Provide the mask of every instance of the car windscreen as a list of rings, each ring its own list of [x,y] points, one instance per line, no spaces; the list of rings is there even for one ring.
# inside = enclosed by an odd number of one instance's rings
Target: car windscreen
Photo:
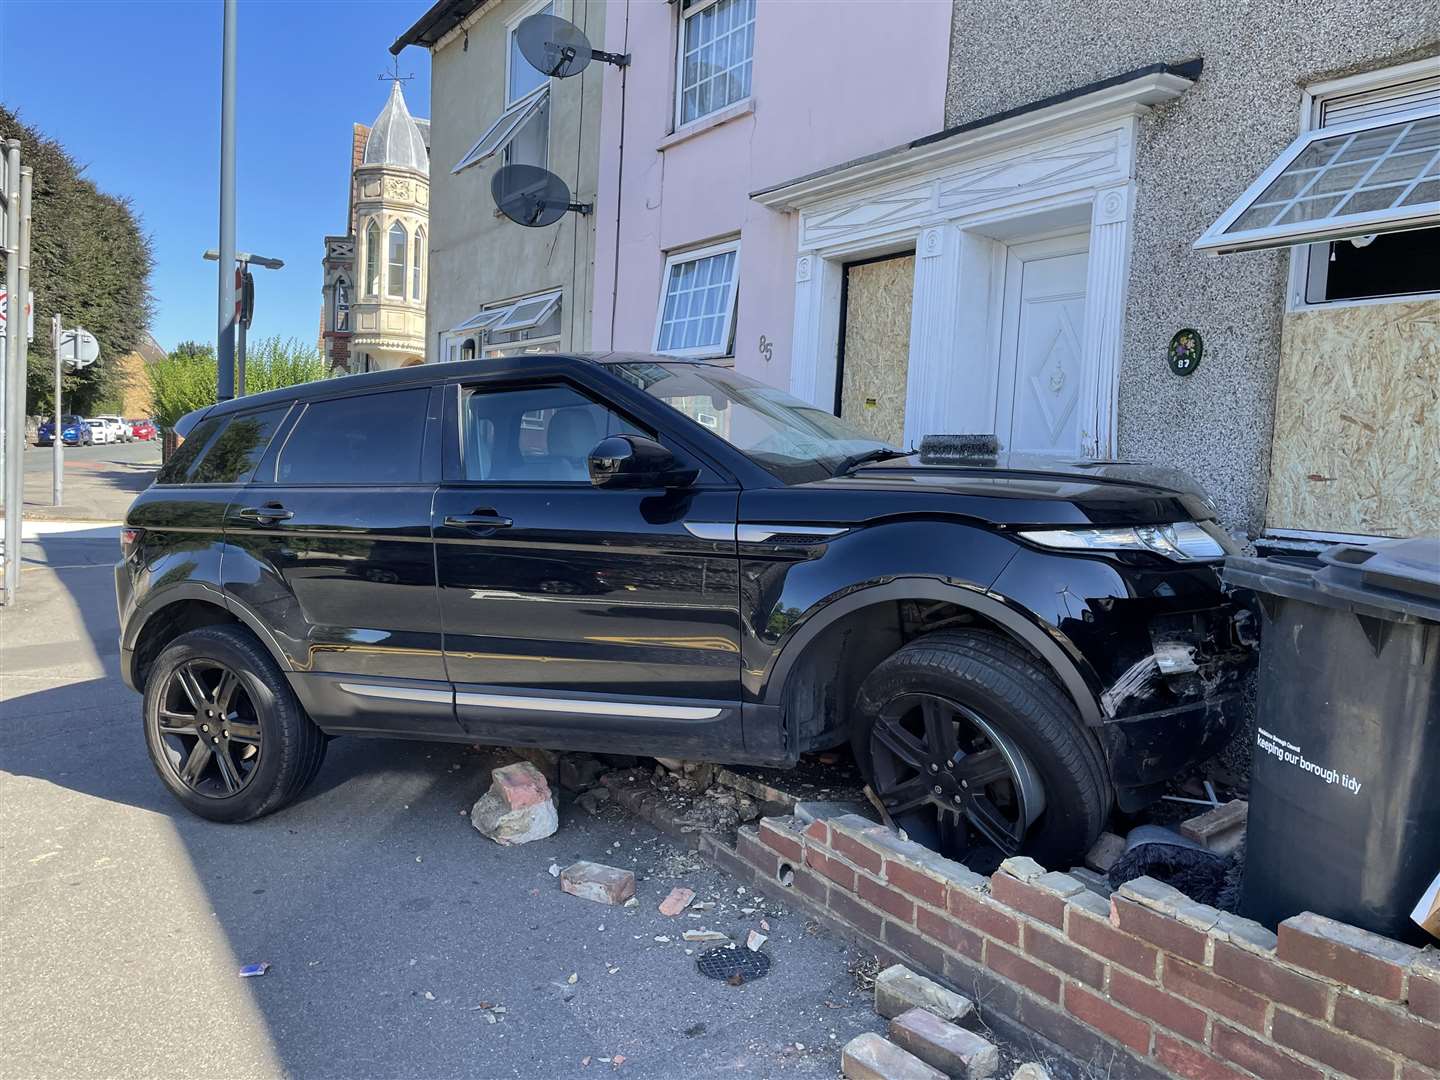
[[[611,365],[618,375],[713,432],[786,483],[799,483],[833,476],[847,459],[864,452],[888,448],[886,443],[864,433],[833,414],[734,372],[702,364],[631,361]]]

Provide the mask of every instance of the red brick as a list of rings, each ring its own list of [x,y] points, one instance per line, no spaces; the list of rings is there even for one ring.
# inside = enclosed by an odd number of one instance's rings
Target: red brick
[[[754,867],[766,878],[773,880],[778,875],[779,857],[772,848],[765,845],[756,833],[741,830],[736,837],[736,853],[749,864]]]
[[[829,831],[828,824],[822,820],[815,820],[810,823],[804,831],[805,837],[822,845],[829,846]]]
[[[1406,963],[1415,950],[1329,919],[1308,913],[1285,920],[1278,928],[1278,954],[1281,959],[1363,992],[1396,1001],[1401,1000]],[[1408,956],[1404,964],[1383,954],[1388,951]],[[1356,947],[1361,943],[1372,943],[1374,948]]]
[[[1060,1002],[1061,978],[1043,969],[1011,950],[992,941],[985,946],[985,962],[991,969],[1008,979],[1054,1002]]]
[[[1064,1005],[1069,1012],[1090,1026],[1141,1054],[1148,1054],[1150,1046],[1151,1028],[1147,1022],[1116,1007],[1101,997],[1082,987],[1072,983],[1065,988]]]
[[[1096,957],[1038,928],[1032,924],[1026,924],[1024,931],[1024,949],[1030,956],[1070,976],[1098,989],[1104,989],[1105,964]]]
[[[1204,1042],[1207,1018],[1205,1012],[1143,980],[1120,970],[1111,969],[1108,994],[1115,1002],[1152,1020],[1162,1027],[1197,1042]]]
[[[862,899],[905,923],[914,923],[914,903],[905,895],[864,874],[859,874],[857,878],[857,892]]]
[[[1440,1070],[1440,1027],[1417,1019],[1399,1007],[1387,1007],[1343,992],[1336,999],[1333,1023],[1335,1027],[1359,1036],[1433,1069]]]
[[[1440,971],[1432,978],[1413,972],[1410,977],[1408,998],[1410,1010],[1421,1018],[1440,1024]]]
[[[1207,935],[1172,918],[1161,915],[1133,902],[1113,895],[1111,921],[1116,928],[1156,945],[1163,951],[1175,954],[1198,963],[1204,963],[1206,958]]]
[[[1272,1045],[1239,1030],[1217,1022],[1211,1036],[1211,1048],[1222,1057],[1248,1070],[1264,1080],[1323,1080],[1323,1071],[1275,1049]]]
[[[828,887],[824,879],[800,867],[795,867],[794,888],[807,897],[823,906],[828,904]]]
[[[942,944],[953,951],[977,961],[982,959],[983,940],[979,935],[953,918],[917,905],[916,912],[916,925],[920,932]]]
[[[998,872],[991,877],[992,892],[996,900],[1057,928],[1063,928],[1065,904],[1063,898],[1033,887],[1003,872]]]
[[[774,825],[767,820],[762,819],[759,828],[759,835],[763,843],[792,863],[799,863],[803,861],[803,846],[795,835],[789,831]]]
[[[1216,976],[1205,970],[1168,955],[1163,962],[1163,986],[1188,1000],[1255,1030],[1263,1032],[1267,1006],[1265,999],[1246,989]]]
[[[1015,946],[1019,946],[1021,934],[1020,923],[1014,916],[1006,912],[996,903],[967,890],[951,887],[948,893],[948,906],[951,913],[963,923],[986,935]]]
[[[853,892],[855,888],[855,872],[849,866],[835,858],[815,849],[806,849],[806,864],[845,889]]]
[[[1156,977],[1158,951],[1155,947],[1117,930],[1106,922],[1081,914],[1078,908],[1071,906],[1069,910],[1067,935],[1072,942],[1132,971],[1151,979]]]
[[[1291,971],[1274,958],[1262,956],[1239,948],[1230,943],[1217,941],[1214,946],[1213,969],[1220,976],[1307,1015],[1322,1019],[1326,1016],[1330,991],[1329,987],[1307,976]]]
[[[903,863],[888,859],[885,861],[884,876],[889,882],[904,892],[917,899],[938,908],[944,908],[946,903],[946,887],[944,883],[919,872]]]
[[[837,852],[858,866],[879,876],[883,863],[882,857],[872,849],[862,844],[852,837],[838,830],[832,830],[830,846]]]
[[[936,975],[943,974],[944,953],[936,944],[891,920],[885,920],[882,937],[883,941],[894,949],[910,958],[915,964]]]
[[[1273,1041],[1360,1080],[1390,1080],[1395,1072],[1394,1062],[1379,1051],[1360,1041],[1282,1009],[1276,1009],[1270,1033]]]
[[[861,904],[846,892],[832,888],[829,893],[829,910],[844,922],[876,940],[880,938],[884,919],[879,913]]]
[[[1162,1032],[1156,1031],[1153,1057],[1171,1073],[1186,1080],[1251,1080],[1251,1078],[1224,1064],[1200,1049]]]

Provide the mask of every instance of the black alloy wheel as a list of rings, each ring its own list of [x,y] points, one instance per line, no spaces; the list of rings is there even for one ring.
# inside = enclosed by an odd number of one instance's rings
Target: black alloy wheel
[[[218,660],[196,659],[184,662],[171,672],[153,721],[163,757],[175,776],[190,791],[207,798],[227,798],[240,792],[257,774],[263,751],[261,728],[252,702],[238,674]]]
[[[1003,857],[1020,853],[1027,831],[1045,809],[1045,790],[1032,764],[1014,742],[972,708],[934,693],[909,693],[886,702],[871,731],[871,759],[876,794],[891,816],[914,838],[953,858],[964,854],[981,842],[991,844]]]

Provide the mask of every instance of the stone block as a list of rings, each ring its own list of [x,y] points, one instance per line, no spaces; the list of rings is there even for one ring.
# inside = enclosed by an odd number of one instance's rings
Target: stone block
[[[911,1054],[876,1034],[867,1032],[849,1041],[843,1049],[841,1061],[842,1075],[849,1080],[945,1080],[944,1074],[926,1064]]]
[[[1231,854],[1245,838],[1248,812],[1248,801],[1236,799],[1183,822],[1179,830],[1183,836],[1202,845],[1212,852],[1224,855]]]
[[[492,770],[492,787],[474,804],[471,814],[472,825],[484,835],[504,846],[517,845],[550,836],[558,830],[558,817],[547,780],[531,762],[522,761]]]
[[[562,890],[573,895],[601,903],[618,905],[633,897],[635,892],[635,878],[632,871],[587,861],[579,861],[564,869],[559,876]]]
[[[1124,854],[1126,845],[1123,838],[1115,834],[1107,832],[1101,835],[1089,851],[1084,860],[1086,867],[1101,874],[1107,874],[1116,861]]]
[[[950,1077],[968,1080],[983,1080],[994,1075],[999,1065],[999,1053],[995,1045],[978,1034],[945,1021],[923,1009],[915,1008],[893,1019],[889,1026],[889,1038],[901,1048]]]
[[[946,1021],[963,1022],[973,1011],[973,1004],[969,999],[946,989],[930,979],[917,974],[897,963],[882,971],[875,979],[875,1011],[883,1018],[892,1019],[913,1008],[922,1008]]]

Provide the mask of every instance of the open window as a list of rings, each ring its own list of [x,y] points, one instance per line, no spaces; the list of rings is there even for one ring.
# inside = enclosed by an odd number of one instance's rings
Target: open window
[[[562,291],[554,290],[489,305],[447,333],[447,357],[458,347],[463,359],[477,356],[494,357],[557,352],[560,344]],[[468,356],[463,355],[467,347],[470,351]]]
[[[730,355],[737,288],[739,241],[734,241],[697,250],[670,254],[665,265],[653,349],[657,353],[680,357],[710,358]]]
[[[543,152],[539,161],[522,160],[534,155],[534,145],[540,141],[532,134],[536,129],[544,129],[548,136],[548,86],[542,86],[539,90],[509,106],[452,169],[452,174],[456,174],[481,163],[503,150],[525,130],[525,151],[512,162],[507,155],[507,163],[544,164]]]

